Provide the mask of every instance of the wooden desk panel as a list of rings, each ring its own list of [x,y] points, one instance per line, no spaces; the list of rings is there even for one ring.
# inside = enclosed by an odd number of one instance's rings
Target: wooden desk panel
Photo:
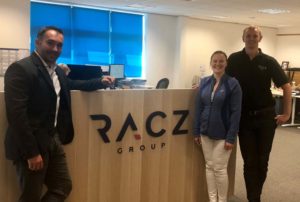
[[[4,147],[4,138],[7,126],[6,114],[5,110],[4,97],[4,93],[0,91],[0,145],[0,177],[0,200],[2,201],[9,202],[13,202],[17,201],[17,197],[19,194],[15,169],[11,161],[6,160],[5,156]]]
[[[194,101],[195,91],[190,89],[180,90],[171,90],[130,90],[98,91],[89,93],[77,91],[72,92],[72,99],[73,119],[75,130],[75,137],[73,142],[65,147],[68,162],[73,182],[73,190],[67,202],[200,202],[208,200],[205,176],[205,166],[201,148],[193,143],[192,128],[194,109]],[[0,151],[0,167],[0,198],[7,202],[16,202],[17,190],[15,171],[10,161],[5,160],[3,150]],[[102,114],[111,118],[111,127],[107,134],[110,142],[105,144],[96,129],[105,127],[105,122],[100,120],[96,121],[90,119],[90,114]],[[188,134],[182,135],[171,135],[181,116],[173,114],[175,110],[189,110],[189,114],[180,129],[188,129]],[[148,116],[156,111],[164,112],[166,117],[155,116],[151,123],[151,129],[156,133],[163,129],[167,131],[161,137],[153,137],[148,134],[145,126]],[[121,141],[116,141],[119,133],[129,113],[130,113],[137,128],[136,132],[129,127]],[[233,151],[228,169],[230,182],[229,195],[233,195],[236,151]],[[0,138],[2,142],[7,124],[4,114],[4,108],[3,93],[0,93],[1,130]]]

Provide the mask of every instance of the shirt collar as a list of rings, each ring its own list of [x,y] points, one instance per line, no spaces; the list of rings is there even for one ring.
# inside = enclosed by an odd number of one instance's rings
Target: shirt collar
[[[256,57],[260,58],[263,54],[261,49],[259,47],[258,50],[258,54],[252,59],[258,58]],[[248,57],[246,58],[250,59],[249,55],[246,53],[245,48],[243,48],[242,53],[244,56],[244,57]]]
[[[34,51],[40,59],[44,66],[47,68],[55,70],[57,68],[57,64],[51,65],[53,66],[49,66],[39,54],[36,50]]]
[[[258,48],[258,55],[261,55],[262,53],[262,52],[261,48]],[[245,47],[244,49],[243,47],[242,52],[247,55],[246,50],[245,52]]]

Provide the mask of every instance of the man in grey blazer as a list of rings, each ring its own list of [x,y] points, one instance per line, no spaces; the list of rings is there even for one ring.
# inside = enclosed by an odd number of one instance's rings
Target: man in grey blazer
[[[5,145],[6,157],[14,162],[16,169],[21,190],[19,202],[61,202],[65,200],[72,189],[72,185],[62,144],[66,144],[71,142],[73,138],[74,132],[72,121],[70,91],[72,89],[90,91],[106,87],[114,82],[114,78],[110,77],[104,77],[97,79],[85,81],[76,81],[68,79],[62,69],[57,66],[56,61],[61,53],[64,39],[62,30],[56,27],[49,26],[40,30],[35,41],[36,50],[28,57],[12,64],[7,70],[5,76],[5,98],[8,123],[8,127],[5,140]],[[42,197],[42,188],[45,184],[47,188],[46,192]]]

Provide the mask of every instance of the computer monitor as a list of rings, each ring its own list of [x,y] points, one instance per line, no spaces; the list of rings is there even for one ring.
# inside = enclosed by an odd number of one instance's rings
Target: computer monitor
[[[117,79],[121,79],[125,78],[125,73],[124,64],[111,64],[109,67],[109,73],[110,71],[109,75],[115,77]]]
[[[101,68],[103,75],[107,76],[111,75],[109,73],[109,65],[101,65]]]
[[[87,80],[91,79],[100,78],[103,76],[103,72],[102,71],[101,66],[97,65],[84,65],[72,64],[68,64],[68,68],[69,67],[71,71],[68,75],[69,78],[75,80]]]

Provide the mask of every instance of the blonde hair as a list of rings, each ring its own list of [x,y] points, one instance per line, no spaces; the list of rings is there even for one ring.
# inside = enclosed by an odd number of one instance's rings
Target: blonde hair
[[[244,40],[244,37],[247,31],[252,30],[257,31],[259,33],[260,37],[261,40],[263,36],[262,35],[261,29],[257,26],[251,25],[247,27],[243,30],[243,37],[242,37]]]

